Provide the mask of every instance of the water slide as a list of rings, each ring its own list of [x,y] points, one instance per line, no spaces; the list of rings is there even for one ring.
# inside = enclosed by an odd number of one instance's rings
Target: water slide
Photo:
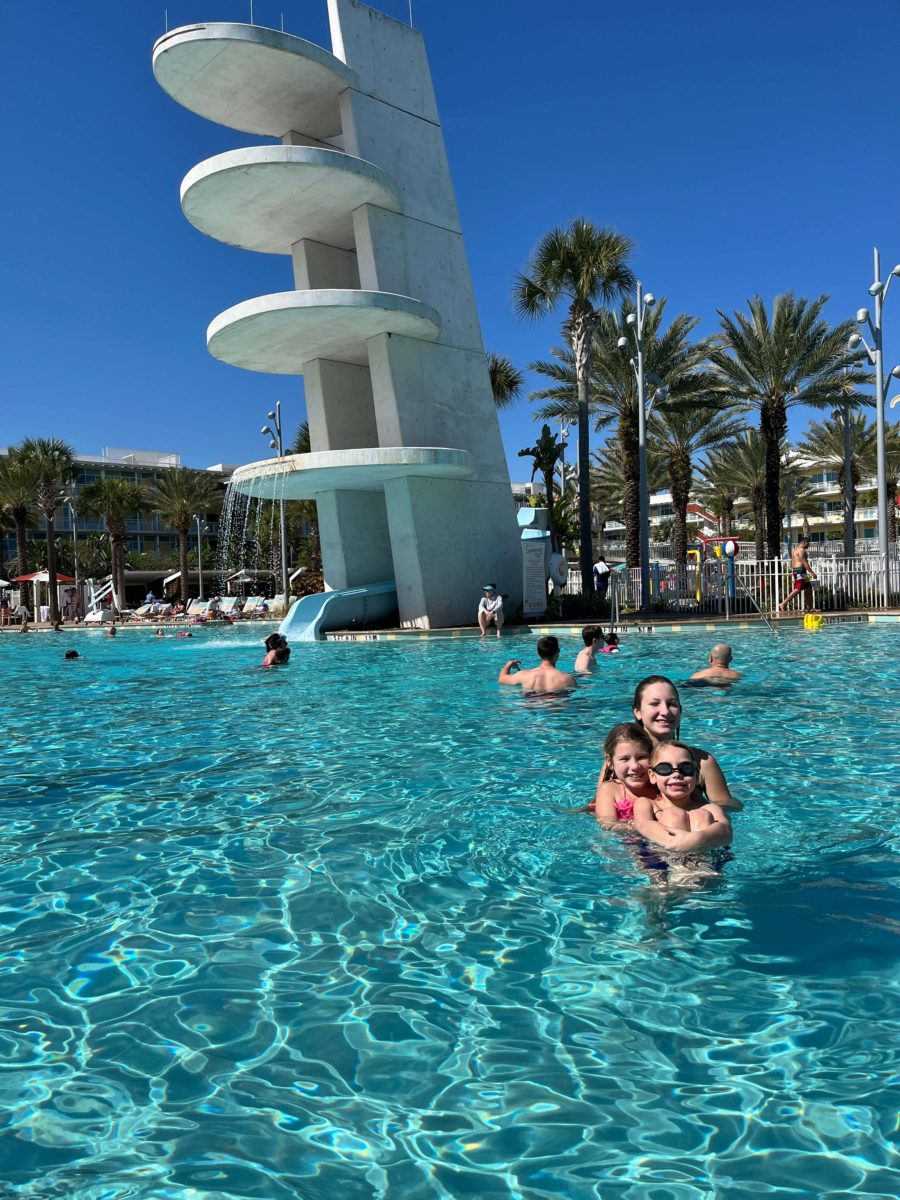
[[[398,606],[396,586],[394,580],[311,595],[302,598],[293,605],[279,627],[280,632],[290,640],[301,641],[321,640],[326,631],[363,628],[371,622],[382,620],[397,612]]]

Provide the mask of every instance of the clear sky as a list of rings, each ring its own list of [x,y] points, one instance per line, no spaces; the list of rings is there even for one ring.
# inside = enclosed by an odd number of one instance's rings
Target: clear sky
[[[627,233],[637,241],[635,267],[648,288],[669,298],[669,311],[698,314],[703,333],[717,328],[716,310],[741,308],[752,293],[830,294],[829,317],[842,320],[868,301],[872,245],[881,246],[885,272],[900,259],[900,94],[891,73],[900,40],[900,3],[877,0],[856,7],[829,0],[646,0],[629,6],[586,0],[413,0],[414,22],[426,36],[487,346],[525,367],[558,341],[558,321],[523,325],[509,307],[512,280],[542,233],[579,215]],[[190,466],[254,460],[270,452],[259,432],[267,408],[280,398],[289,434],[305,416],[301,381],[258,374],[219,364],[205,349],[205,328],[214,315],[238,301],[292,287],[289,259],[240,251],[202,236],[180,214],[177,189],[184,174],[201,160],[254,139],[207,122],[176,105],[154,82],[150,64],[151,45],[164,30],[165,0],[0,0],[0,89],[4,185],[0,190],[3,290],[0,354],[1,446],[29,435],[60,436],[84,454],[109,446],[178,451]],[[288,31],[328,46],[325,0],[254,0],[254,21]],[[168,0],[169,28],[204,20],[248,21],[250,0]],[[513,478],[529,475],[516,452],[535,438],[531,406],[524,402],[501,420]],[[900,282],[886,304],[886,354],[900,363]],[[383,0],[375,7],[406,20],[409,0]]]

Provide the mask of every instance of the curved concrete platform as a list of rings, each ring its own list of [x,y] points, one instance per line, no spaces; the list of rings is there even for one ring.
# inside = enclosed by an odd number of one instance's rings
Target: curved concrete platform
[[[233,150],[203,161],[190,171],[181,184],[181,204],[185,216],[200,231],[220,241],[253,251],[289,255],[292,244],[304,238],[349,250],[355,247],[352,212],[366,203],[398,213],[401,209],[399,190],[388,174],[374,164],[336,150],[297,146],[275,146]]]
[[[240,493],[267,499],[314,499],[319,493],[333,491],[379,491],[388,480],[410,476],[423,476],[436,479],[466,479],[474,474],[473,459],[469,451],[432,447],[380,447],[329,451],[288,456],[252,463],[236,469],[230,483]]]
[[[303,374],[305,363],[321,358],[367,366],[366,341],[387,332],[432,342],[440,334],[440,316],[434,309],[412,298],[391,293],[330,289],[282,292],[245,301],[221,313],[207,328],[207,342],[210,352],[223,362],[264,373]]]
[[[196,114],[225,126],[261,136],[281,137],[292,130],[321,140],[341,133],[338,99],[342,91],[356,83],[356,73],[323,48],[295,36],[259,26],[230,23],[209,23],[186,26],[168,32],[154,44],[152,60],[154,74],[161,87],[175,100]]]

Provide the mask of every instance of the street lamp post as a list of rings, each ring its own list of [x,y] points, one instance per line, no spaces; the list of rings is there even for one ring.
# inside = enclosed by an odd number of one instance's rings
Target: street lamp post
[[[277,401],[274,411],[266,413],[271,425],[262,426],[261,433],[270,437],[269,445],[276,453],[279,458],[284,458],[280,401]],[[286,523],[284,499],[283,495],[279,502],[280,510],[281,573],[281,590],[287,605],[289,588],[289,580],[287,558]]]
[[[875,370],[877,469],[877,504],[879,551],[883,566],[883,604],[888,605],[890,572],[889,555],[885,427],[885,412],[886,394],[891,378],[900,378],[900,366],[893,366],[886,383],[884,373],[883,344],[883,307],[892,279],[900,274],[900,263],[893,268],[886,282],[880,280],[880,254],[876,247],[873,252],[874,260],[874,279],[868,290],[874,301],[874,321],[867,308],[860,308],[856,315],[857,324],[868,325],[872,338],[871,347],[861,334],[852,334],[847,347],[853,351],[861,346],[864,354]]]
[[[648,413],[645,396],[646,384],[644,369],[644,330],[647,311],[655,304],[655,297],[650,293],[643,294],[642,283],[638,281],[636,287],[636,312],[628,314],[626,321],[631,330],[634,346],[634,352],[630,360],[636,376],[638,395],[639,494],[639,540],[641,587],[641,609],[648,609],[650,604],[649,541],[649,502],[646,433]],[[624,336],[619,338],[617,344],[620,349],[629,349],[629,339]],[[662,398],[663,389],[659,389],[653,399]]]

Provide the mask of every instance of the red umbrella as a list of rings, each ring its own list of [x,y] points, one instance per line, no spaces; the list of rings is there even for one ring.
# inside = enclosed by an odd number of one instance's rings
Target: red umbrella
[[[45,570],[13,578],[15,582],[49,583],[49,573]],[[75,578],[57,572],[57,582],[62,583],[72,583],[76,582]]]

